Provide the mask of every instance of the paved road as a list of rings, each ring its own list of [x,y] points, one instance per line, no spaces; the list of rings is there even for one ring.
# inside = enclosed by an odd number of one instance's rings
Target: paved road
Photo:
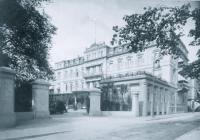
[[[129,127],[126,129],[113,132],[108,134],[113,140],[123,139],[124,140],[172,140],[178,137],[195,128],[200,126],[200,120],[197,120],[193,121],[181,121],[165,122],[161,122],[150,124],[152,123],[147,124],[143,124],[137,125],[133,127]]]
[[[50,120],[42,120],[34,122],[34,121],[16,127],[11,129],[0,132],[0,139],[15,140],[76,140],[162,140],[172,140],[200,126],[200,114],[185,114],[181,116],[181,114],[178,116],[170,116],[162,118],[163,117],[150,118],[150,117],[134,119],[130,117],[85,117],[75,117],[57,116]]]

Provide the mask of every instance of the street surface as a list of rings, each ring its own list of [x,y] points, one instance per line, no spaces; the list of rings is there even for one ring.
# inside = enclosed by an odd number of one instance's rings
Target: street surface
[[[77,115],[72,115],[68,114],[60,115],[54,115],[51,119],[41,120],[34,120],[29,122],[25,122],[13,128],[8,129],[0,131],[0,140],[173,140],[194,129],[200,128],[200,113],[183,113],[181,114],[167,115],[163,116],[159,116],[152,118],[151,117],[133,118],[129,116],[125,117],[105,117],[107,116],[99,117],[93,117]]]

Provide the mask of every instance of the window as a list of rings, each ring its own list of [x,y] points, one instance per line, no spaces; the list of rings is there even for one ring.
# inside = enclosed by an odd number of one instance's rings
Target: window
[[[58,86],[57,91],[57,93],[60,93],[60,88]]]
[[[90,86],[90,83],[88,81],[87,83],[87,87],[89,90]]]
[[[96,66],[94,66],[93,69],[93,73],[96,73]]]
[[[109,71],[112,71],[114,68],[114,64],[113,60],[110,60],[109,63]]]
[[[87,74],[91,73],[90,72],[90,68],[86,68]]]
[[[91,83],[93,84],[93,87],[97,87],[97,83],[95,81]]]
[[[122,53],[122,48],[120,46],[118,49],[119,54],[121,51]]]
[[[90,59],[90,55],[88,54],[87,56],[87,60],[89,60]]]
[[[94,58],[96,58],[96,53],[94,53]]]
[[[137,57],[137,61],[138,65],[142,65],[140,64],[144,63],[144,61],[143,54],[138,54]]]
[[[71,81],[70,83],[70,91],[72,91],[73,87],[73,83]]]
[[[68,85],[66,83],[65,87],[66,93],[68,89]]]
[[[84,75],[84,68],[82,66],[81,71],[82,75]]]
[[[153,63],[155,63],[154,66],[155,64],[155,69],[159,69],[160,67],[160,60],[157,60]]]
[[[77,91],[78,87],[78,81],[75,81],[75,88]]]
[[[70,72],[70,76],[73,77],[73,70],[71,68]]]
[[[76,69],[76,77],[78,77],[79,76],[78,69]]]
[[[132,58],[133,57],[129,56],[127,58],[127,67],[130,68],[132,63],[131,64],[132,60]]]
[[[103,55],[103,51],[102,49],[100,55],[101,53],[101,58]]]
[[[101,74],[102,70],[102,65],[103,64],[99,65],[99,71]]]
[[[58,72],[57,75],[57,79],[60,79],[61,77],[61,72]]]
[[[109,65],[112,65],[113,64],[113,60],[110,60]]]
[[[119,58],[118,61],[118,69],[120,70],[122,67],[122,58]]]
[[[81,84],[82,90],[84,87],[84,81],[82,81]]]
[[[171,77],[172,76],[171,78],[172,80],[171,79],[172,83],[175,83],[176,79],[176,69],[174,68],[172,68],[172,73]]]
[[[68,72],[66,70],[65,72],[65,78],[69,77],[68,76]]]
[[[155,51],[154,54],[154,59],[155,63],[154,61],[155,69],[159,69],[160,67],[160,52],[159,51]]]

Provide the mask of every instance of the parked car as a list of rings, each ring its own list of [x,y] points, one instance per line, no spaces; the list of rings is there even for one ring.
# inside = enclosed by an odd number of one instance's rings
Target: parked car
[[[62,114],[65,112],[67,112],[67,110],[65,106],[65,103],[62,101],[56,101],[56,102],[50,105],[50,114],[59,114],[57,113]]]

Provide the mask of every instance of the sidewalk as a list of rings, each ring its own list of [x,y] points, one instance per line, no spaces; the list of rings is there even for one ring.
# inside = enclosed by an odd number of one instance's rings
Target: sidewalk
[[[153,118],[149,116],[147,117],[134,118],[130,117],[124,117],[119,118],[115,117],[92,117],[88,116],[80,117],[68,117],[64,115],[62,116],[64,117],[55,116],[51,119],[41,120],[35,120],[27,122],[25,122],[22,124],[12,128],[0,131],[0,140],[18,140],[26,138],[32,138],[37,136],[41,136],[57,134],[62,133],[71,133],[77,131],[80,127],[84,127],[85,126],[93,128],[94,124],[101,128],[104,123],[108,125],[108,130],[116,127],[116,128],[120,126],[121,125],[130,125],[134,126],[134,124],[139,124],[152,123],[169,121],[180,120],[190,119],[200,117],[200,113],[182,113],[178,114],[164,115],[156,116]],[[193,136],[197,134],[195,133],[200,133],[200,129],[199,127],[198,131],[194,131],[192,134]],[[177,139],[180,140],[188,140],[188,136],[186,139]],[[102,131],[107,131],[104,127]]]
[[[200,138],[200,127],[197,128],[181,136],[174,140],[199,140]]]

